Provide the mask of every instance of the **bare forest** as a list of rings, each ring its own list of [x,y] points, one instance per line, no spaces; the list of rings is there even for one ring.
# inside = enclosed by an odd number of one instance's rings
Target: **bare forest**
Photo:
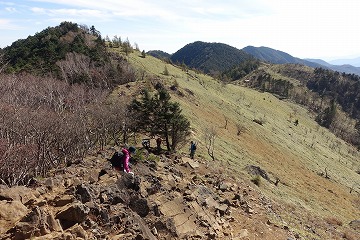
[[[100,88],[91,88],[83,84],[71,84],[57,79],[36,77],[32,75],[26,74],[22,75],[0,75],[0,181],[10,186],[20,184],[25,184],[34,177],[42,176],[50,169],[59,164],[69,164],[73,161],[83,157],[94,145],[103,146],[111,141],[116,142],[120,138],[122,126],[126,112],[124,103],[117,101],[113,102],[107,101],[108,91]]]

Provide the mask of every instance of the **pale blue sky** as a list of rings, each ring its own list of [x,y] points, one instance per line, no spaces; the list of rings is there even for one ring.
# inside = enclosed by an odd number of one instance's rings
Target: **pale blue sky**
[[[240,49],[249,45],[258,47],[264,46],[283,51],[300,58],[320,58],[328,61],[333,58],[360,57],[360,37],[357,32],[360,21],[360,1],[356,0],[232,0],[95,0],[24,0],[8,1],[0,0],[0,47],[4,48],[18,39],[22,39],[41,31],[49,26],[57,26],[63,21],[71,21],[79,24],[94,25],[101,33],[103,37],[107,35],[111,38],[116,35],[124,39],[128,38],[131,43],[137,43],[141,50],[162,50],[169,53],[173,53],[187,44],[195,41],[216,42],[225,43]]]

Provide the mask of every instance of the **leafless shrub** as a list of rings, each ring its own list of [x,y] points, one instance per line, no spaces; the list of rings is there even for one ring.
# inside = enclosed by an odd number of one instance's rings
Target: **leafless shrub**
[[[224,114],[223,114],[225,122],[224,127],[224,129],[227,129],[228,121],[229,121],[228,117]]]
[[[215,144],[214,144],[217,134],[217,133],[214,127],[213,127],[209,129],[205,129],[205,133],[204,138],[205,142],[205,146],[207,149],[209,156],[213,159],[211,160],[215,160],[214,152],[214,148]]]
[[[123,133],[121,124],[124,120],[126,105],[120,102],[107,102],[108,91],[90,88],[83,85],[72,85],[52,79],[44,79],[28,75],[18,76],[2,75],[0,79],[0,179],[8,185],[24,184],[32,177],[45,175],[49,169],[64,164],[68,161],[84,157],[88,151],[96,146],[102,147],[112,141],[119,145],[119,139]]]
[[[1,48],[0,51],[0,75],[6,66],[7,66],[8,62],[7,63],[4,59],[4,55],[1,51]]]
[[[246,131],[246,129],[242,124],[238,123],[236,123],[237,132],[237,136],[239,136]]]
[[[71,84],[80,83],[84,83],[89,86],[107,89],[108,88],[112,88],[117,85],[133,81],[135,81],[136,77],[136,73],[132,66],[123,58],[118,55],[109,54],[109,58],[113,60],[110,62],[105,62],[101,64],[91,61],[90,57],[82,54],[71,52],[72,53],[67,53],[65,59],[57,62],[57,66],[58,66],[60,70],[61,76],[67,83]]]

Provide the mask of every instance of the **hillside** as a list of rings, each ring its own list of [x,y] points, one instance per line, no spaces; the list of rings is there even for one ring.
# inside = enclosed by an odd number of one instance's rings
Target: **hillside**
[[[244,61],[253,58],[243,51],[225,44],[221,43],[209,43],[197,41],[193,43],[188,44],[173,54],[171,55],[171,59],[174,63],[183,64],[191,68],[197,69],[203,71],[204,73],[217,74],[234,66]]]
[[[290,102],[280,100],[269,94],[234,85],[225,85],[209,77],[190,71],[183,71],[179,68],[149,56],[142,58],[138,52],[128,55],[128,60],[135,68],[138,81],[120,86],[112,94],[113,98],[125,98],[133,95],[145,86],[154,86],[159,82],[169,89],[176,82],[177,88],[172,91],[172,99],[180,103],[184,113],[192,121],[192,138],[199,145],[194,161],[187,158],[188,146],[184,146],[176,155],[148,153],[137,144],[138,151],[143,153],[142,159],[132,164],[138,184],[134,185],[131,176],[121,176],[110,168],[104,157],[110,157],[114,150],[110,148],[93,153],[81,161],[76,161],[58,170],[49,172],[47,178],[38,179],[26,187],[1,188],[2,239],[26,239],[61,239],[65,238],[98,239],[315,239],[356,239],[360,236],[358,223],[360,210],[359,193],[359,153],[352,147],[317,125],[309,111]],[[207,154],[206,135],[213,130],[215,134],[214,161]],[[166,64],[170,75],[162,74]],[[293,122],[295,117],[300,122],[296,127]],[[262,125],[252,120],[261,120]]]
[[[268,173],[271,180],[280,179],[280,187],[276,187],[265,180],[259,190],[268,196],[293,209],[293,215],[285,210],[283,218],[293,222],[295,228],[305,228],[298,225],[302,222],[307,222],[305,215],[309,214],[323,219],[338,218],[345,226],[351,221],[359,217],[359,194],[349,190],[357,187],[359,180],[359,153],[345,142],[337,138],[325,128],[321,128],[314,120],[314,116],[306,109],[292,103],[280,100],[270,94],[259,92],[239,86],[221,84],[208,77],[196,74],[192,71],[184,72],[173,66],[167,65],[170,74],[162,81],[171,84],[175,81],[179,84],[178,92],[174,92],[173,97],[180,102],[185,114],[190,118],[193,129],[193,138],[200,143],[199,157],[209,159],[207,152],[205,140],[206,133],[215,130],[216,134],[215,155],[217,160],[223,164],[224,176],[239,176],[248,180],[252,179],[244,169],[249,165],[255,165],[260,167]],[[149,72],[150,79],[165,78],[161,74],[165,64],[155,59],[142,59],[134,57],[130,61]],[[254,119],[262,120],[263,125],[255,124]],[[295,126],[293,122],[298,118],[299,125]]]
[[[207,75],[134,51],[126,51],[121,47],[107,49],[125,66],[134,81],[118,84],[105,101],[101,97],[106,93],[98,92],[87,92],[76,84],[60,88],[56,80],[42,79],[42,85],[34,85],[36,78],[16,78],[11,75],[0,75],[6,84],[0,90],[7,102],[1,106],[1,121],[9,126],[15,125],[16,119],[27,120],[19,122],[19,127],[32,126],[25,137],[3,129],[2,136],[10,139],[13,135],[23,142],[29,142],[35,136],[55,145],[43,149],[44,164],[48,164],[48,158],[59,164],[57,169],[46,171],[46,176],[33,178],[24,186],[9,187],[0,184],[0,239],[235,239],[341,239],[354,240],[360,238],[360,154],[357,149],[337,137],[327,129],[319,126],[311,109],[300,106],[289,99],[279,97],[258,89],[251,89],[249,85],[262,76],[303,87],[308,77],[316,74],[315,69],[301,65],[276,65],[261,63],[256,70],[229,85]],[[175,153],[142,150],[141,139],[151,137],[134,133],[128,139],[130,144],[136,145],[138,153],[133,162],[134,179],[129,175],[123,175],[111,169],[106,160],[117,148],[115,134],[121,135],[118,130],[129,117],[124,106],[145,89],[153,90],[161,85],[171,93],[171,99],[179,103],[183,113],[191,122],[191,135],[188,140],[196,141],[198,147],[194,161],[188,158],[188,142]],[[232,56],[233,50],[220,44],[210,44],[195,42],[203,49],[195,63],[211,70],[216,64],[218,72],[235,59],[241,62],[250,57],[241,51]],[[30,97],[14,98],[8,89],[15,89],[11,82],[27,79],[26,85],[20,85],[18,92],[24,94],[32,85],[37,98],[48,107],[55,107],[57,112],[43,111]],[[32,114],[30,119],[23,118],[22,109],[11,107],[14,102],[8,100],[15,99],[17,104],[23,101],[33,107],[25,113]],[[313,105],[322,104],[311,97],[313,92],[308,90],[297,94],[308,101],[313,100]],[[75,159],[62,159],[64,149],[73,151]],[[45,116],[48,121],[44,123],[28,124],[36,119],[37,115]],[[217,59],[220,50],[229,55],[229,62]],[[186,57],[185,53],[197,54],[191,43],[181,55]],[[30,149],[18,147],[26,154],[35,149],[35,142]],[[114,141],[100,138],[103,131],[108,138],[114,137]],[[7,149],[6,141],[1,141],[0,150]],[[81,154],[89,149],[93,149],[83,159]],[[10,121],[5,117],[14,112],[14,118]],[[64,127],[73,125],[78,120],[77,127],[70,129]],[[330,72],[320,72],[321,76],[330,76]],[[53,135],[47,136],[48,129],[54,130]],[[54,138],[59,131],[61,139]],[[94,145],[99,140],[102,146]],[[62,101],[69,97],[73,101]],[[84,139],[90,142],[81,144]],[[114,128],[114,134],[108,128]],[[151,138],[152,147],[155,140]]]

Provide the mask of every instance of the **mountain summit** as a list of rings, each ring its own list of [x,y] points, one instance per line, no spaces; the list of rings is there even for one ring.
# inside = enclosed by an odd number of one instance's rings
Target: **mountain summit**
[[[209,43],[199,41],[192,43],[188,44],[176,52],[171,56],[171,60],[176,63],[182,64],[183,63],[191,68],[195,68],[201,70],[206,73],[212,73],[221,72],[230,68],[244,61],[252,58],[252,56],[243,51],[225,44],[221,43]]]

